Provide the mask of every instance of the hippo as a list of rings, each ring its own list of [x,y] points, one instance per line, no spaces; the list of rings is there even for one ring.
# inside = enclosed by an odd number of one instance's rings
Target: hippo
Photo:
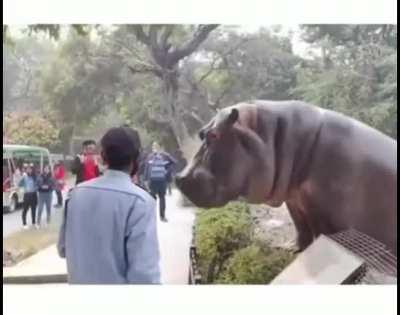
[[[363,123],[339,113],[300,101],[277,101],[255,100],[237,104],[220,110],[213,119],[200,130],[201,146],[189,164],[176,178],[176,185],[186,197],[199,207],[206,208],[223,206],[230,201],[244,198],[251,204],[266,204],[272,207],[278,207],[285,203],[296,228],[298,250],[302,251],[308,246],[321,234],[327,235],[349,229],[355,229],[372,237],[386,245],[397,258],[397,141]]]

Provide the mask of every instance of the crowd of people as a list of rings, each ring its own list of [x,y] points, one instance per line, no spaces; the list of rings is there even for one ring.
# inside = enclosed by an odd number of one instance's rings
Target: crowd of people
[[[95,140],[88,140],[83,142],[81,151],[72,162],[70,170],[76,176],[75,185],[70,189],[64,204],[62,192],[65,187],[66,169],[62,161],[57,162],[52,170],[50,165],[44,165],[41,169],[33,164],[24,164],[16,173],[19,177],[16,183],[24,190],[22,217],[23,228],[28,229],[27,215],[30,210],[32,227],[39,229],[52,221],[53,195],[57,196],[55,208],[63,207],[64,213],[57,247],[60,257],[66,257],[69,283],[160,283],[159,250],[157,231],[157,200],[161,222],[168,222],[166,214],[166,193],[171,194],[174,175],[186,166],[182,154],[177,158],[166,152],[155,142],[147,153],[142,150],[139,133],[127,126],[110,129],[100,140],[100,155]],[[44,208],[46,212],[46,221],[42,220]]]
[[[170,154],[161,149],[161,147],[157,142],[153,142],[151,151],[147,153],[142,151],[140,152],[137,164],[137,168],[132,175],[132,182],[150,193],[154,199],[159,199],[160,219],[164,222],[168,222],[166,215],[166,206],[165,197],[167,193],[172,194],[173,179],[176,172],[182,170],[185,164],[182,164],[182,157],[179,161]],[[76,156],[72,165],[71,170],[76,176],[76,186],[82,182],[90,180],[101,175],[106,167],[97,154],[96,143],[94,140],[87,140],[82,143],[82,152]]]
[[[17,182],[19,187],[23,188],[24,193],[23,198],[22,223],[24,229],[28,229],[27,218],[27,214],[30,209],[31,215],[31,222],[32,226],[38,229],[44,225],[41,221],[43,209],[46,208],[46,223],[49,224],[51,220],[53,193],[55,193],[57,197],[57,203],[54,207],[62,207],[63,203],[62,193],[65,183],[65,168],[62,161],[58,161],[54,166],[53,171],[49,165],[44,165],[42,171],[38,171],[38,167],[33,164],[23,164],[22,167],[17,169],[16,176],[18,176]]]
[[[64,215],[57,246],[59,255],[67,259],[68,278],[70,283],[93,284],[120,284],[124,283],[147,284],[160,284],[159,249],[157,231],[157,199],[159,202],[160,220],[167,223],[165,195],[171,191],[174,174],[184,166],[181,158],[179,161],[163,150],[158,143],[154,143],[150,153],[143,152],[139,135],[136,131],[126,126],[111,128],[102,138],[100,144],[100,159],[96,154],[96,143],[92,140],[84,141],[81,153],[75,159],[71,170],[76,174],[76,186],[70,190],[64,209]]]

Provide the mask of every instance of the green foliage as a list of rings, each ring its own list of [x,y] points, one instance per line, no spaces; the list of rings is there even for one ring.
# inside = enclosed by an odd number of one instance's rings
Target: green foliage
[[[62,29],[62,25],[58,24],[33,24],[27,26],[27,30],[26,30],[30,35],[33,33],[44,33],[53,39],[58,40],[60,39],[60,34]],[[91,28],[89,25],[81,24],[72,24],[70,27],[78,34],[83,36],[88,34],[89,33]]]
[[[397,27],[390,25],[312,25],[303,27],[304,31],[303,37],[317,48],[321,49],[321,57],[316,57],[297,71],[297,84],[293,91],[294,95],[301,99],[320,106],[341,112],[362,121],[394,138],[397,138],[397,46]]]
[[[12,28],[3,24],[3,110],[7,113],[15,111],[40,111],[52,114],[52,124],[59,126],[62,145],[67,152],[73,136],[91,133],[100,133],[100,129],[110,128],[120,119],[143,131],[144,143],[158,140],[168,151],[175,151],[178,145],[176,134],[185,127],[191,136],[214,115],[215,109],[250,99],[299,99],[340,112],[360,120],[397,139],[397,25],[307,25],[301,27],[303,40],[309,44],[314,53],[305,58],[293,54],[291,35],[278,35],[273,27],[253,33],[240,33],[236,27],[219,27],[210,33],[202,45],[177,64],[173,62],[178,88],[173,94],[159,74],[165,70],[167,59],[164,49],[171,53],[186,44],[198,34],[196,25],[144,25],[143,30],[146,35],[155,34],[156,47],[138,39],[137,26],[123,25],[99,28],[88,25],[70,25],[26,25],[24,36],[12,38]],[[118,120],[105,118],[108,113],[119,116]],[[97,128],[94,124],[102,124],[105,128]],[[179,138],[188,134],[183,131]],[[41,33],[48,36],[34,36]]]
[[[21,111],[26,110],[41,110],[41,105],[39,93],[39,80],[40,72],[45,63],[47,63],[49,58],[54,55],[54,47],[50,41],[44,40],[40,42],[33,38],[29,37],[15,38],[12,46],[3,44],[3,110],[6,112],[17,110]]]
[[[223,268],[225,262],[235,251],[250,244],[252,237],[252,222],[248,205],[243,203],[233,202],[222,208],[217,208],[205,210],[199,210],[196,220],[196,237],[195,241],[198,251],[200,263],[200,267],[203,275],[207,278],[207,282],[211,283],[216,279]]]
[[[249,205],[241,202],[232,202],[224,207],[198,211],[196,219],[196,226],[195,243],[198,254],[200,271],[206,284],[207,283],[238,284],[265,284],[269,282],[281,271],[285,268],[294,257],[292,253],[283,249],[272,248],[254,239],[253,232],[254,227],[251,218]]]
[[[72,151],[72,140],[78,129],[81,133],[96,115],[101,114],[104,108],[113,104],[115,100],[114,84],[117,80],[114,75],[113,71],[109,71],[108,65],[98,64],[93,57],[97,52],[98,46],[87,36],[78,35],[75,30],[71,30],[67,38],[58,49],[56,57],[44,67],[41,76],[40,85],[41,97],[46,106],[57,113],[59,122],[62,126],[61,130],[64,152]],[[117,66],[116,70],[120,70]]]
[[[7,115],[4,119],[3,134],[5,134],[9,142],[9,143],[42,146],[50,149],[58,144],[59,140],[58,141],[59,131],[52,125],[50,121],[45,118],[39,113],[22,114],[15,113]]]
[[[206,79],[204,83],[211,94],[218,98],[222,91],[229,90],[224,99],[231,103],[243,101],[249,99],[269,99],[280,100],[290,98],[292,89],[296,82],[296,66],[301,59],[293,54],[290,39],[280,37],[266,30],[262,30],[258,33],[249,35],[238,34],[234,32],[230,32],[222,36],[214,36],[212,41],[206,47],[206,52],[210,53],[214,56],[220,56],[220,60],[214,66],[217,70],[211,73]],[[197,71],[197,76],[200,77],[211,68],[207,64],[202,68],[200,64]]]
[[[3,44],[10,46],[12,46],[14,45],[14,41],[13,40],[10,36],[9,31],[9,26],[7,25],[3,25]]]
[[[294,258],[294,254],[284,249],[270,248],[265,245],[252,244],[235,252],[227,262],[226,267],[217,280],[216,283],[225,284],[267,284],[277,276]]]

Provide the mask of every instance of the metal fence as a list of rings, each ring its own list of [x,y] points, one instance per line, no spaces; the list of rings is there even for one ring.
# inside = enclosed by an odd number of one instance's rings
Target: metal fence
[[[202,282],[202,277],[199,269],[198,258],[197,249],[195,243],[195,227],[193,227],[192,232],[192,242],[189,251],[189,256],[190,262],[189,271],[188,284],[193,285],[201,284]]]
[[[367,284],[393,284],[397,283],[397,257],[387,249],[385,245],[371,237],[354,229],[344,231],[327,236],[358,256],[364,261],[364,266],[363,271],[352,283]]]

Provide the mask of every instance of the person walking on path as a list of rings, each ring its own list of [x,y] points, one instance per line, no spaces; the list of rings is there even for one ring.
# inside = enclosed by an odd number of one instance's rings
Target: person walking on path
[[[82,182],[90,180],[99,176],[100,174],[98,162],[96,154],[96,142],[93,140],[87,140],[82,143],[82,154],[77,155],[74,161],[71,169],[72,173],[76,175],[76,185]]]
[[[64,215],[57,246],[59,255],[66,258],[69,283],[80,284],[160,284],[160,259],[156,215],[156,204],[154,199],[144,190],[132,183],[132,177],[137,169],[139,150],[134,130],[126,127],[111,128],[103,137],[101,141],[101,156],[107,167],[103,176],[81,183],[71,190],[66,202]]]
[[[57,204],[54,206],[59,208],[63,206],[63,201],[62,190],[64,189],[65,185],[65,169],[63,161],[59,161],[55,164],[54,169],[54,178],[56,182],[56,186],[55,188],[57,199]]]
[[[56,186],[56,182],[52,176],[51,170],[49,165],[44,166],[42,174],[40,174],[37,181],[38,191],[38,211],[37,224],[39,228],[41,225],[41,218],[44,206],[46,207],[46,215],[47,213],[46,220],[47,224],[49,224],[51,220],[51,214],[52,200],[53,192]]]
[[[147,160],[146,167],[146,177],[150,191],[154,198],[159,200],[160,217],[161,221],[166,222],[168,221],[165,214],[166,210],[166,205],[165,198],[169,177],[173,175],[168,174],[170,173],[175,163],[175,161],[168,153],[162,152],[158,144],[154,142],[153,147],[153,152],[149,156]]]
[[[33,165],[27,165],[25,172],[18,184],[18,186],[24,189],[23,201],[22,220],[23,228],[26,229],[28,228],[26,219],[27,213],[30,208],[31,214],[32,226],[36,226],[36,209],[38,200],[37,199],[37,188],[38,190],[37,181],[37,177]]]

